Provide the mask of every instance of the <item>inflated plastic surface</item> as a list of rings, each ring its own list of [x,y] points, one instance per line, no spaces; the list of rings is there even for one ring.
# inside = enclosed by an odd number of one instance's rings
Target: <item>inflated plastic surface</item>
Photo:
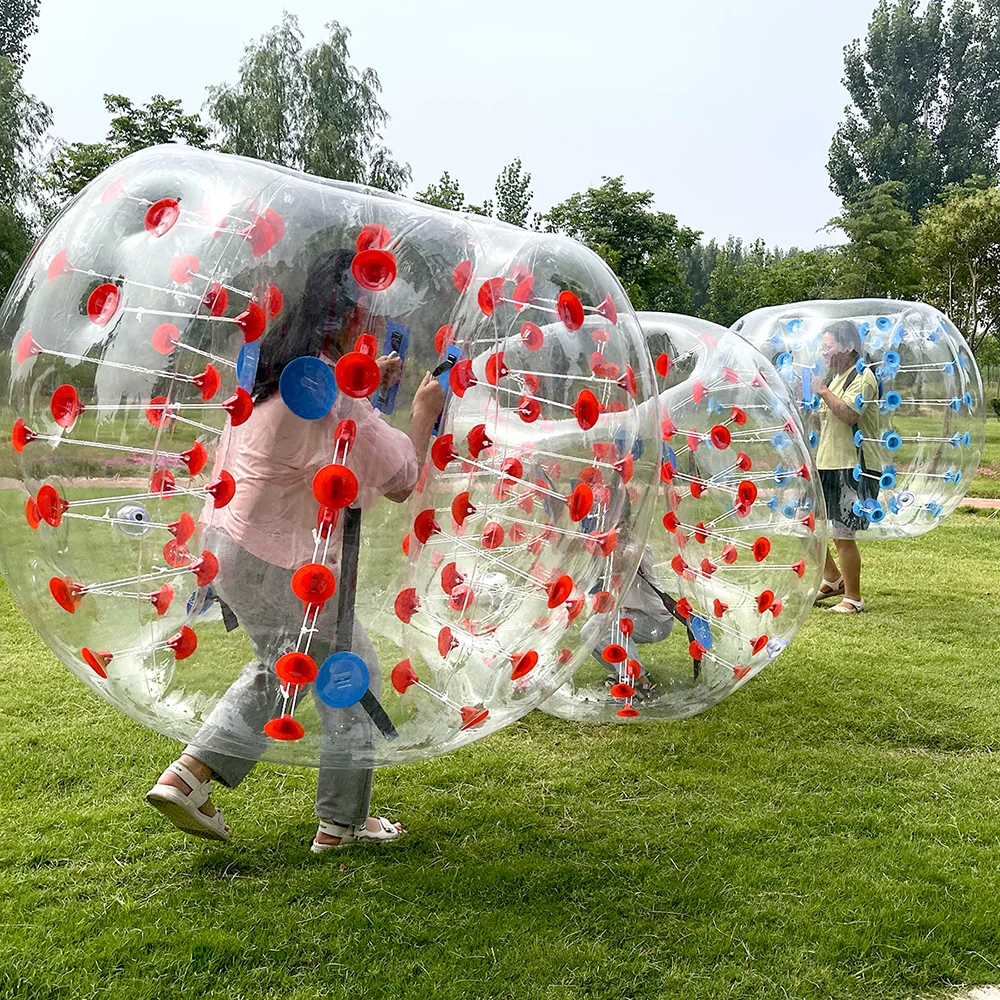
[[[961,502],[975,474],[984,445],[985,411],[981,378],[975,360],[959,330],[938,310],[925,304],[886,300],[811,301],[757,310],[740,319],[732,328],[771,359],[796,400],[814,455],[822,433],[820,400],[816,392],[816,381],[832,382],[829,364],[824,357],[824,336],[832,324],[845,322],[857,330],[864,351],[855,360],[859,386],[866,371],[873,375],[875,389],[866,398],[858,393],[859,420],[855,440],[857,450],[855,477],[871,486],[856,512],[866,522],[857,539],[918,535],[933,528]]]
[[[783,651],[809,613],[821,580],[826,537],[822,494],[791,394],[766,359],[737,335],[706,321],[670,314],[638,314],[657,369],[661,412],[657,438],[662,454],[662,484],[647,556],[624,601],[620,618],[597,645],[594,656],[541,708],[564,718],[593,721],[677,719],[706,710],[737,690]]]
[[[655,377],[638,323],[614,276],[597,256],[574,242],[243,159],[162,146],[118,163],[83,192],[50,228],[14,284],[0,317],[3,366],[2,567],[15,598],[48,645],[86,683],[123,712],[162,733],[235,756],[330,765],[389,764],[430,757],[505,725],[529,711],[568,677],[606,628],[622,590],[630,584],[652,515],[659,456],[641,448],[655,433]],[[430,370],[449,392],[429,456],[418,471],[407,437],[415,391]],[[340,552],[354,530],[361,509],[355,614],[377,649],[377,659],[362,638],[336,641],[353,589]],[[394,353],[403,359],[401,382],[382,381],[376,358]]]

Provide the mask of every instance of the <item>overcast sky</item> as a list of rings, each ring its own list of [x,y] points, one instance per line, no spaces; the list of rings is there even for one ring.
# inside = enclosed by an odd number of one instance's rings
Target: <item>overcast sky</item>
[[[104,92],[121,93],[140,103],[156,93],[181,98],[187,111],[201,110],[207,85],[235,79],[243,45],[279,21],[285,5],[298,15],[308,44],[320,40],[325,22],[335,18],[350,28],[352,62],[377,69],[383,85],[383,105],[392,117],[385,139],[398,157],[412,164],[411,195],[448,170],[472,202],[489,197],[500,167],[518,155],[531,173],[536,209],[543,210],[608,175],[623,174],[630,189],[652,189],[658,207],[711,237],[741,236],[787,247],[839,241],[821,229],[839,207],[829,190],[825,166],[829,141],[848,99],[841,83],[844,45],[864,33],[876,0],[616,0],[537,0],[526,4],[435,0],[369,0],[354,4],[308,0],[204,0],[200,3],[151,0],[43,0],[39,34],[33,39],[25,86],[54,108],[56,135],[69,141],[101,139],[109,124],[100,99]]]

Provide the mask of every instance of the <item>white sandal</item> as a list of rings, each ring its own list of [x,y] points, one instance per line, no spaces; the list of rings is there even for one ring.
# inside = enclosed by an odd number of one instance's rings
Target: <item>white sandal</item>
[[[217,808],[213,817],[201,812],[200,808],[211,796],[211,780],[201,781],[178,759],[166,768],[178,776],[192,790],[187,794],[174,786],[158,783],[146,793],[146,801],[158,810],[177,827],[184,832],[194,836],[225,842],[230,839],[230,832],[221,810]]]
[[[823,580],[814,602],[815,603],[837,596],[842,596],[844,593],[844,582],[842,574],[834,581]],[[827,588],[826,593],[822,588]]]
[[[319,832],[328,836],[341,838],[338,844],[320,844],[314,838],[310,849],[313,853],[320,854],[333,849],[338,849],[366,841],[389,842],[399,839],[405,833],[385,817],[378,817],[379,831],[369,831],[366,824],[359,828],[339,824],[323,820],[319,821]]]
[[[865,605],[863,600],[856,600],[845,597],[843,597],[840,603],[827,609],[831,612],[847,614],[858,614],[865,611]]]

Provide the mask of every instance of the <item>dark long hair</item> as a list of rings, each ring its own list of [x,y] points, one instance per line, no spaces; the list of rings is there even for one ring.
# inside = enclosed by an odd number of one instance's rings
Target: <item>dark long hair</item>
[[[321,254],[310,267],[302,296],[280,329],[272,329],[262,338],[256,376],[251,394],[257,403],[267,400],[277,391],[281,374],[287,364],[301,356],[319,356],[325,347],[332,354],[336,353],[335,344],[345,318],[358,302],[359,290],[350,270],[354,251],[340,249]]]
[[[824,333],[829,333],[834,337],[840,347],[845,348],[844,354],[848,350],[852,353],[855,364],[849,371],[848,376],[845,380],[845,389],[852,384],[857,374],[856,363],[863,353],[863,346],[857,325],[853,321],[845,319],[833,322],[825,328]]]

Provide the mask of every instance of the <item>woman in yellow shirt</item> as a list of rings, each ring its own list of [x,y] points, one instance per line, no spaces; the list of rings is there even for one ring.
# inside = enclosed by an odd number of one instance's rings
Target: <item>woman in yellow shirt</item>
[[[831,322],[823,334],[820,352],[829,369],[829,385],[819,383],[821,433],[816,458],[828,514],[830,531],[837,553],[837,561],[828,550],[823,583],[817,600],[840,595],[842,600],[829,610],[842,613],[861,613],[865,608],[860,592],[861,558],[856,541],[856,532],[867,527],[867,519],[854,511],[854,503],[876,498],[879,490],[878,477],[866,460],[864,448],[855,444],[855,432],[860,428],[866,439],[877,437],[877,416],[878,383],[872,371],[865,366],[859,374],[858,363],[863,357],[863,345],[856,325],[850,319]],[[855,470],[861,466],[861,479],[855,479]]]

